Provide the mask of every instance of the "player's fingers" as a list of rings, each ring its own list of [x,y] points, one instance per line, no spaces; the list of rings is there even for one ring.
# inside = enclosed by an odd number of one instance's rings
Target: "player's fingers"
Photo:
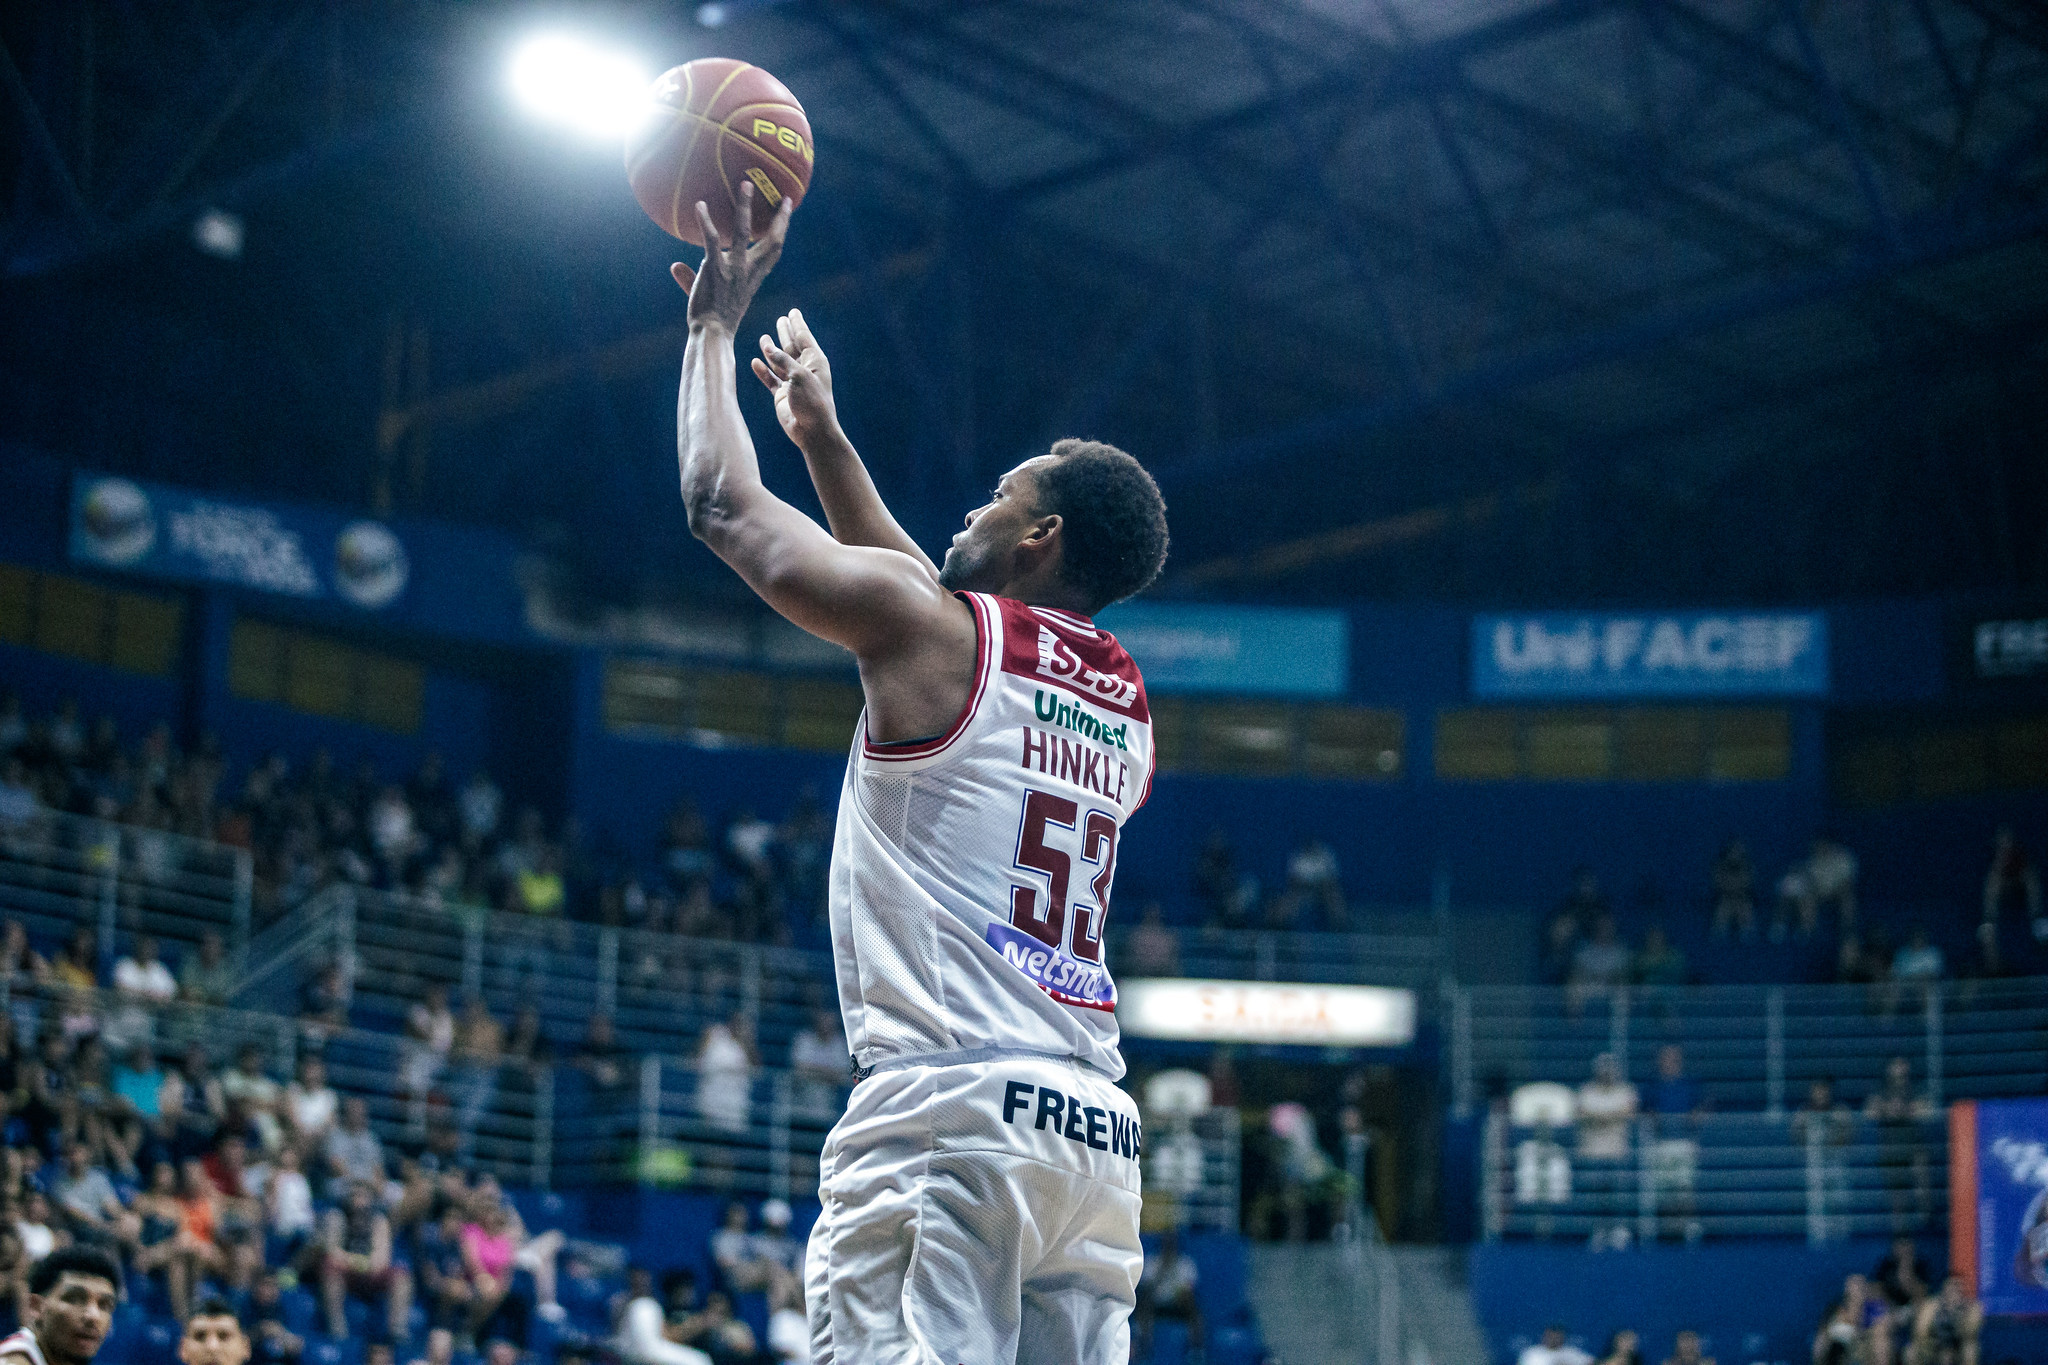
[[[789,316],[785,315],[776,320],[775,327],[776,335],[782,347],[786,350],[793,351],[797,349],[793,341],[793,333]]]
[[[801,354],[810,350],[821,350],[799,309],[792,308],[788,316],[795,352]]]
[[[792,358],[774,344],[771,338],[764,334],[759,338],[759,345],[768,366],[781,378],[787,379],[795,367]]]
[[[723,250],[723,243],[717,230],[706,201],[698,200],[694,208],[707,253],[706,264],[710,263],[712,253]]]
[[[738,188],[735,218],[736,224],[735,243],[743,247],[752,239],[754,186],[750,180],[742,180]]]
[[[696,272],[684,263],[678,262],[671,265],[670,272],[673,278],[686,294],[690,292],[694,284]]]
[[[759,358],[754,358],[751,362],[751,368],[766,388],[774,393],[780,386],[781,382],[765,361]]]

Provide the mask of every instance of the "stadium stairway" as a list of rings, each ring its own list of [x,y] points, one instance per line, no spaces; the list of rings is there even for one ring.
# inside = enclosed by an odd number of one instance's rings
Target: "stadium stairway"
[[[1252,1249],[1252,1294],[1272,1357],[1285,1365],[1485,1365],[1489,1353],[1466,1286],[1463,1256],[1458,1249],[1317,1244],[1255,1244]],[[1392,1296],[1390,1323],[1381,1320],[1383,1294]]]

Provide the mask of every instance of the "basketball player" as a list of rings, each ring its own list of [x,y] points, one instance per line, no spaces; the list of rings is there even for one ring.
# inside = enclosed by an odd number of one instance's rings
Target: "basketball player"
[[[785,618],[856,655],[866,700],[839,808],[828,894],[838,989],[859,1083],[824,1149],[820,1216],[806,1252],[806,1298],[817,1365],[1124,1365],[1139,1267],[1139,1127],[1133,1103],[1113,1084],[1124,1072],[1102,944],[1120,830],[1149,792],[1153,746],[1144,683],[1127,653],[1090,617],[1153,581],[1167,553],[1164,507],[1153,481],[1130,455],[1098,443],[1068,440],[1008,471],[935,567],[890,515],[832,415],[828,366],[794,316],[785,348],[764,336],[757,370],[804,450],[831,534],[764,488],[735,391],[734,332],[783,245],[787,206],[750,247],[751,196],[743,184],[736,242],[724,246],[697,205],[709,249],[702,269],[672,268],[691,300],[678,413],[681,486],[692,530]]]
[[[181,1365],[246,1365],[251,1353],[251,1343],[232,1307],[222,1299],[214,1298],[201,1302],[186,1321],[177,1352]]]
[[[0,1365],[88,1365],[108,1336],[120,1285],[120,1271],[110,1254],[95,1247],[75,1246],[57,1249],[34,1265],[29,1274],[26,1326],[0,1341]]]

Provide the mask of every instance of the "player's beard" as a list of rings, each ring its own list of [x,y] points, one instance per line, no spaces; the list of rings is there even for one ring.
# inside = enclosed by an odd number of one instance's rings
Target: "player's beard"
[[[989,556],[988,549],[968,543],[956,543],[949,548],[942,562],[938,576],[941,586],[951,592],[991,590],[983,580],[986,576]]]

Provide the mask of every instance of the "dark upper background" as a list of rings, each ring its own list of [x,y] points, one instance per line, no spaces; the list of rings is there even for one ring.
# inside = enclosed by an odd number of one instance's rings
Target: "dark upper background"
[[[504,91],[509,50],[537,26],[569,27],[641,52],[651,71],[700,55],[740,55],[779,74],[805,103],[819,143],[815,184],[753,321],[800,303],[833,355],[846,421],[913,532],[937,546],[1000,471],[1058,434],[1098,435],[1138,452],[1167,487],[1177,544],[1163,594],[1286,600],[1369,597],[1512,603],[1797,601],[1929,590],[2024,595],[2048,584],[2048,12],[2027,0],[1246,0],[734,4],[723,27],[702,27],[694,4],[76,2],[0,8],[8,103],[0,127],[0,434],[84,465],[216,489],[498,525],[558,557],[592,598],[731,597],[739,585],[687,539],[673,485],[673,390],[682,308],[664,266],[681,254],[634,206],[615,152],[533,124]],[[193,248],[189,227],[211,205],[246,220],[243,256],[223,262]],[[747,399],[772,483],[800,494],[802,467],[753,393]]]

